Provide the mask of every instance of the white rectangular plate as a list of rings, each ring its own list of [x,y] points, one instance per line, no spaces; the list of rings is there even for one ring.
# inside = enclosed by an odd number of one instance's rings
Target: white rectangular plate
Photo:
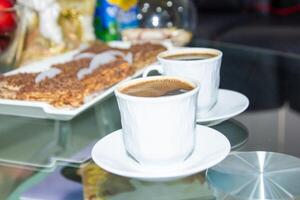
[[[70,120],[95,104],[103,101],[107,98],[111,96],[116,87],[124,81],[132,79],[137,77],[142,74],[143,70],[138,70],[134,75],[129,77],[115,85],[97,94],[93,94],[93,98],[88,98],[90,99],[78,108],[56,108],[49,104],[45,102],[31,101],[0,99],[0,114],[5,115],[9,115],[27,117],[47,119],[61,120],[65,121]],[[52,57],[36,63],[25,66],[7,73],[5,74],[8,75],[24,72],[39,72],[48,69],[51,65],[59,63],[66,62],[72,60],[73,56],[81,51],[78,49],[58,56]],[[131,45],[130,44],[123,42],[114,42],[110,45],[114,47],[125,48]],[[167,47],[171,47],[166,45]]]

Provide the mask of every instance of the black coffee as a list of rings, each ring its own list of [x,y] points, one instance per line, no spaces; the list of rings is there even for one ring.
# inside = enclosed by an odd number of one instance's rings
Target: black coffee
[[[170,96],[185,93],[194,89],[195,87],[192,85],[186,82],[176,79],[158,79],[154,80],[148,80],[131,85],[128,86],[120,89],[120,92],[128,95],[142,97],[155,97]]]
[[[177,54],[169,55],[164,57],[165,59],[178,60],[189,61],[198,60],[202,60],[212,58],[217,56],[216,54],[208,53],[180,53],[182,54]]]

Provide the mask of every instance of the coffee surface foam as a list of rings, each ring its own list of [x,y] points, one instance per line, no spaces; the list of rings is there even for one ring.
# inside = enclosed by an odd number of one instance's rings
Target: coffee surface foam
[[[169,96],[181,94],[192,90],[196,87],[186,82],[176,79],[158,79],[156,80],[148,80],[136,83],[120,89],[120,92],[128,95],[142,97],[156,97]]]
[[[187,52],[185,53],[179,53],[175,54],[167,55],[163,57],[164,59],[177,60],[189,61],[190,60],[202,60],[212,58],[217,56],[217,54],[215,54],[207,52],[200,53],[194,52]]]

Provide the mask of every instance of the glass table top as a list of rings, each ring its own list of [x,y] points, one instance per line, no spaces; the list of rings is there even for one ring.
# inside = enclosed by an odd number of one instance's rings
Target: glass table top
[[[84,199],[83,194],[96,194],[95,199],[221,199],[214,187],[207,179],[205,172],[190,177],[167,183],[148,183],[109,174],[94,165],[90,160],[89,152],[94,143],[107,134],[121,127],[119,113],[115,97],[112,96],[105,101],[72,120],[68,122],[7,116],[0,116],[0,199],[18,199],[23,196],[28,198],[33,194],[42,199],[51,199],[53,190],[43,191],[41,187],[56,188],[58,183],[64,184],[68,196],[62,199]],[[246,95],[250,101],[250,107],[246,112],[232,119],[212,127],[221,132],[229,139],[232,146],[232,152],[249,151],[265,151],[285,153],[300,158],[300,150],[299,146],[300,136],[300,102],[300,94],[298,89],[300,85],[300,56],[259,49],[221,43],[213,43],[201,40],[195,40],[191,46],[201,46],[217,48],[224,52],[224,56],[221,71],[221,88],[238,91]],[[84,181],[79,174],[89,175],[90,172],[95,178],[90,181]],[[34,193],[37,189],[40,193]],[[82,180],[85,184],[83,188]]]

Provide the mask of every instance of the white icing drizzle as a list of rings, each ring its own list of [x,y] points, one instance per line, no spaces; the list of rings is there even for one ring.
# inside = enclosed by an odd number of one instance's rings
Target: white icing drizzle
[[[87,58],[92,58],[97,54],[87,52],[86,53],[82,53],[74,56],[74,60],[77,60]]]
[[[82,80],[85,76],[90,74],[95,70],[103,65],[107,64],[116,60],[117,56],[119,56],[123,57],[125,61],[131,64],[132,62],[132,55],[133,54],[129,53],[125,55],[123,52],[115,50],[109,50],[96,55],[94,55],[94,56],[90,63],[88,68],[84,68],[78,71],[77,76],[78,80]],[[89,56],[88,54],[85,56]]]
[[[94,70],[101,66],[99,65],[104,65],[114,61],[115,59],[116,61],[116,56],[123,56],[123,54],[122,52],[114,51],[105,51],[105,52],[98,54],[94,57],[90,63],[89,68],[92,70]]]
[[[128,53],[123,57],[125,61],[129,63],[130,64],[134,63],[133,62],[133,54],[130,52]]]
[[[93,71],[89,68],[84,68],[80,70],[77,72],[77,79],[80,80],[82,79],[87,75],[91,74]]]
[[[38,83],[46,79],[47,78],[51,79],[52,78],[53,78],[62,72],[61,71],[61,70],[57,68],[49,68],[51,69],[42,72],[35,78],[35,82]]]

